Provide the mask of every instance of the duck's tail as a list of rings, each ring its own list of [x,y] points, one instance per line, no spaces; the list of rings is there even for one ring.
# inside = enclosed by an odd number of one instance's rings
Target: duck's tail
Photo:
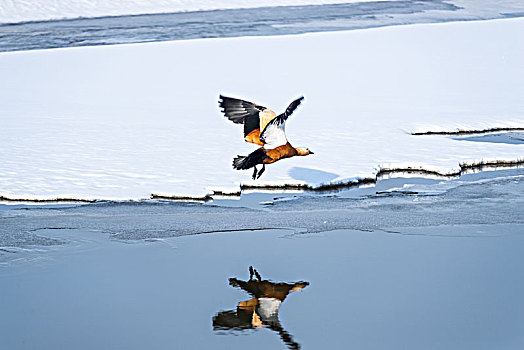
[[[259,148],[247,156],[241,156],[239,155],[233,159],[233,168],[237,170],[245,170],[253,167],[259,164],[263,164],[264,159],[269,158],[266,154],[265,150],[263,148]]]
[[[237,170],[248,169],[245,165],[247,157],[248,156],[241,156],[239,155],[233,159],[233,168]]]

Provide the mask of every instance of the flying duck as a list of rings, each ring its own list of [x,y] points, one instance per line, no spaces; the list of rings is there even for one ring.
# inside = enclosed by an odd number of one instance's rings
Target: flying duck
[[[265,165],[273,163],[281,159],[288,158],[295,156],[305,156],[314,153],[307,148],[295,148],[289,142],[285,134],[285,123],[287,119],[300,104],[304,97],[299,98],[290,103],[285,112],[277,116],[274,112],[265,107],[243,100],[219,95],[219,105],[222,109],[222,112],[227,118],[235,123],[244,125],[244,141],[262,146],[247,156],[238,156],[233,159],[233,168],[237,170],[246,170],[254,167],[253,177],[254,180],[259,178],[265,170]],[[262,168],[259,172],[256,166],[262,163]]]

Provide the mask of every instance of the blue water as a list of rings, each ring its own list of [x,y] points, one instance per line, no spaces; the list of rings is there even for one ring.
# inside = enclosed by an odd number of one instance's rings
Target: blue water
[[[500,133],[486,134],[478,136],[458,137],[453,139],[456,140],[462,141],[483,142],[495,143],[518,144],[524,144],[524,133],[520,132],[508,132],[504,133]]]
[[[0,25],[0,51],[12,51],[98,45],[209,38],[279,35],[367,28],[394,25],[487,19],[513,17],[520,17],[524,15],[524,3],[506,7],[502,4],[498,6],[479,6],[478,1],[461,1],[459,6],[450,1],[435,0],[403,1],[373,2],[327,5],[278,7],[205,11],[163,14],[79,19],[11,24]]]

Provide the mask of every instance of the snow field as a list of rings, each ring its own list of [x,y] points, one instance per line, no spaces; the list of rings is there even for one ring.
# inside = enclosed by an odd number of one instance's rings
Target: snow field
[[[251,171],[234,171],[230,165],[234,155],[251,153],[256,147],[243,142],[241,127],[228,121],[219,112],[217,100],[220,93],[253,101],[280,113],[296,96],[305,95],[304,102],[287,122],[287,136],[293,145],[309,147],[315,155],[284,160],[269,166],[258,183],[278,184],[299,183],[319,184],[374,176],[379,167],[418,167],[445,172],[458,169],[458,163],[498,159],[513,160],[524,157],[523,145],[459,141],[440,136],[411,136],[409,132],[504,127],[524,127],[524,43],[522,18],[493,21],[420,25],[292,36],[196,40],[101,47],[89,47],[0,54],[0,121],[0,195],[18,198],[140,199],[155,194],[201,196],[215,189],[236,191],[240,183],[250,183]]]
[[[3,0],[0,4],[0,23],[9,23],[77,18],[129,15],[163,13],[206,10],[266,7],[264,6],[291,6],[314,5],[373,1],[371,0],[351,0],[347,1],[337,0],[212,0],[108,0]]]

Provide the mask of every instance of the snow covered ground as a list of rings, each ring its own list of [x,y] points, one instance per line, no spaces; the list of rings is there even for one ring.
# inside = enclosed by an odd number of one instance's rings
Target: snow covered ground
[[[524,19],[508,19],[480,22],[415,25],[343,32],[274,37],[216,39],[4,53],[0,54],[0,93],[2,100],[0,107],[0,195],[16,198],[38,198],[133,199],[148,198],[152,193],[171,195],[203,195],[215,189],[237,191],[240,183],[251,183],[250,172],[239,172],[230,168],[233,156],[250,153],[255,147],[242,141],[242,129],[226,120],[220,113],[217,104],[218,93],[251,100],[281,112],[293,98],[304,95],[305,101],[288,122],[288,138],[293,145],[310,147],[316,155],[283,160],[271,166],[257,183],[322,183],[374,176],[379,167],[422,167],[447,172],[458,168],[459,163],[498,159],[515,160],[524,157],[524,144],[465,141],[443,136],[411,136],[409,132],[502,127],[524,127],[524,37]]]
[[[111,16],[144,14],[223,9],[240,8],[252,8],[268,6],[288,6],[311,5],[357,2],[368,2],[373,0],[267,0],[152,0],[145,1],[141,0],[15,0],[2,0],[0,4],[0,23],[12,23],[30,21],[38,21],[71,18],[77,18]]]

